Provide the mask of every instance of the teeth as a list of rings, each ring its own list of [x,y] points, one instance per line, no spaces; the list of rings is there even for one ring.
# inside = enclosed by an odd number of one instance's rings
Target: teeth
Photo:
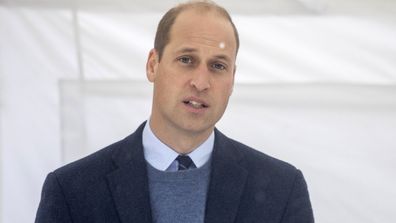
[[[195,101],[189,101],[189,105],[190,104],[195,108],[201,108],[203,105],[202,104]]]

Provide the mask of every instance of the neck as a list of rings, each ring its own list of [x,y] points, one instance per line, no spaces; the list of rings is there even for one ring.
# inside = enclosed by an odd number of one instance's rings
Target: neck
[[[214,128],[210,129],[200,132],[191,132],[162,125],[158,125],[150,119],[149,125],[152,131],[157,138],[162,142],[175,151],[180,154],[189,154],[206,140],[208,139]]]

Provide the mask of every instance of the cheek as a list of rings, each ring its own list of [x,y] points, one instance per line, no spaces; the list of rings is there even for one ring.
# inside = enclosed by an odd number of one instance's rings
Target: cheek
[[[180,78],[180,73],[176,72],[178,71],[169,66],[168,67],[164,66],[159,70],[158,75],[159,73],[158,78],[161,82],[162,83],[173,85],[171,84],[173,83],[177,84],[176,83]]]
[[[173,71],[167,70],[162,70],[162,72],[158,75],[154,84],[157,92],[157,97],[162,99],[165,100],[170,100],[170,98],[175,97],[175,96],[181,87],[180,84],[180,78],[177,78],[177,75],[172,72]]]
[[[223,90],[225,93],[226,97],[230,97],[233,90],[233,80],[228,81],[224,86],[224,89]]]
[[[227,103],[229,98],[231,95],[233,86],[232,83],[227,83],[220,86],[214,86],[215,89],[217,89],[217,95],[219,102],[221,102],[225,104]]]

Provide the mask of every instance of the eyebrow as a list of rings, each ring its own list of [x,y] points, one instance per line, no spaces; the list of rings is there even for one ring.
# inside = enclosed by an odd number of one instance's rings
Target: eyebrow
[[[198,52],[198,50],[194,48],[193,48],[186,47],[176,51],[176,53],[193,53]],[[224,60],[228,62],[231,62],[231,57],[230,59],[227,55],[221,54],[213,56],[218,59]]]
[[[227,61],[227,62],[231,62],[231,60],[228,56],[224,55],[216,55],[215,58]]]
[[[190,48],[186,47],[187,48],[182,48],[182,49],[175,51],[178,53],[188,53],[197,52],[198,50],[194,48]]]

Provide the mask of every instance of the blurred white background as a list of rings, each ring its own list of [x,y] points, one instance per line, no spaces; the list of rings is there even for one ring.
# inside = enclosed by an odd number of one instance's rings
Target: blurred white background
[[[302,170],[307,180],[317,223],[395,223],[396,178],[396,0],[266,0],[238,1],[216,1],[229,10],[240,33],[241,47],[238,57],[235,89],[227,111],[218,127],[226,134],[277,158],[290,162]],[[179,1],[168,0],[0,0],[0,223],[33,222],[40,197],[41,187],[47,173],[66,163],[78,159],[130,134],[143,121],[149,117],[152,86],[145,79],[145,64],[148,52],[152,48],[157,24],[163,13]]]

